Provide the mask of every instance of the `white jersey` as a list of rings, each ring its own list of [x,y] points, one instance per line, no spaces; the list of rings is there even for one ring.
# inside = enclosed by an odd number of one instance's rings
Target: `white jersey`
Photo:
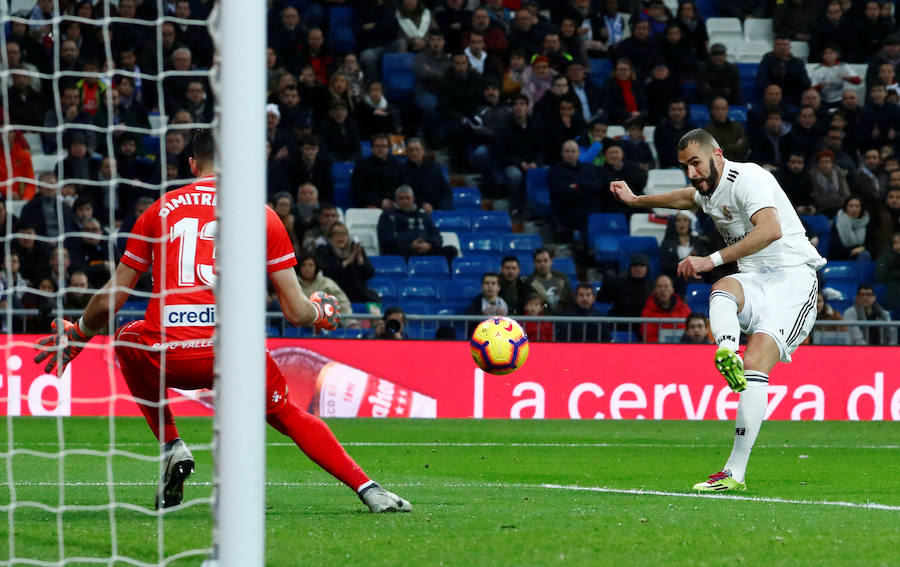
[[[705,197],[695,191],[694,200],[703,211],[712,218],[726,245],[731,245],[743,238],[754,228],[751,217],[761,209],[771,207],[777,210],[783,236],[756,253],[738,259],[739,272],[755,272],[806,265],[815,270],[824,265],[825,261],[808,240],[801,222],[788,198],[772,174],[754,163],[742,163],[725,160],[721,179],[711,196]]]

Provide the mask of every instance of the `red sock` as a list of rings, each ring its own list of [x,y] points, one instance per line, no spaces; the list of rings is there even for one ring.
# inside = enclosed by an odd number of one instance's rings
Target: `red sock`
[[[158,406],[142,404],[137,400],[158,401],[160,396],[159,376],[155,376],[144,367],[136,367],[126,352],[119,351],[118,356],[122,373],[132,395],[136,400],[140,409],[154,435],[163,443],[179,437],[174,416],[168,404],[163,408],[163,428],[160,427],[160,410]]]
[[[330,474],[355,491],[370,479],[342,447],[328,426],[319,418],[301,409],[289,401],[279,412],[267,415],[267,422],[281,433],[291,438],[308,457]]]

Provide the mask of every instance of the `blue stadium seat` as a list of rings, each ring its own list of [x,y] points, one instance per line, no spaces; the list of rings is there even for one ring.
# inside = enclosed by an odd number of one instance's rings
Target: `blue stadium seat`
[[[352,207],[353,203],[352,194],[350,190],[350,181],[353,169],[355,165],[354,162],[335,162],[332,166],[331,172],[334,183],[335,205],[342,208],[347,208]]]
[[[605,58],[604,59],[597,58],[589,60],[589,70],[588,81],[598,87],[603,87],[608,79],[610,78],[612,71],[612,66],[611,59]]]
[[[442,256],[424,256],[420,257],[411,257],[408,261],[408,269],[410,278],[420,279],[424,277],[426,278],[449,279],[450,273],[446,259]]]
[[[847,301],[854,302],[859,284],[859,283],[844,281],[837,281],[833,282],[826,282],[825,287],[837,292],[840,293],[840,297],[834,299],[841,301]]]
[[[283,337],[288,338],[308,338],[313,336],[313,330],[309,327],[298,327],[289,326],[285,327]]]
[[[546,216],[551,213],[550,194],[547,180],[547,176],[549,168],[544,167],[527,170],[526,176],[526,199],[533,213],[538,216]]]
[[[436,313],[440,315],[452,315],[465,314],[466,309],[471,301],[471,297],[469,300],[462,299],[450,300],[443,300],[436,305]],[[473,298],[480,292],[480,288],[472,297]]]
[[[372,152],[372,145],[370,140],[361,140],[360,143],[361,155],[363,158],[371,156]]]
[[[709,310],[709,295],[712,287],[710,284],[694,283],[686,285],[685,300],[692,312],[702,313],[708,316]]]
[[[422,314],[428,314],[432,312],[430,306],[431,302],[420,300],[401,300],[396,304],[401,307],[405,313]],[[416,323],[417,325],[421,323]]]
[[[578,283],[577,275],[575,266],[574,259],[570,257],[558,257],[553,259],[552,268],[564,273],[568,276],[573,287]]]
[[[479,231],[510,232],[512,228],[510,216],[507,211],[484,211],[472,214],[472,231]]]
[[[355,52],[356,48],[355,39],[353,28],[354,24],[354,7],[332,6],[329,15],[329,24],[327,37],[336,53],[341,53]]]
[[[689,104],[689,121],[701,127],[702,127],[709,123],[710,119],[709,108],[703,104]]]
[[[385,255],[369,257],[375,269],[376,276],[382,278],[405,279],[409,277],[407,265],[405,258],[401,256]]]
[[[606,316],[611,308],[612,307],[612,303],[605,302],[601,302],[597,301],[599,302],[595,302],[595,306],[600,313],[601,316]]]
[[[719,0],[695,0],[696,9],[704,20],[713,17],[717,17],[719,14]]]
[[[651,260],[658,259],[659,253],[659,244],[655,237],[649,236],[626,236],[621,239],[620,244],[619,260],[620,270],[624,271],[628,269],[631,256],[637,253],[642,253],[647,255]]]
[[[882,305],[886,302],[887,286],[886,284],[878,284],[874,286],[873,290],[876,296],[876,301],[882,304]],[[896,319],[896,317],[893,318]]]
[[[590,236],[591,248],[597,261],[610,263],[619,261],[619,250],[620,242],[624,235],[617,233],[604,233],[600,232]]]
[[[435,224],[441,231],[452,232],[467,232],[471,230],[471,215],[466,212],[458,210],[436,210],[432,212],[431,217]]]
[[[616,343],[634,343],[638,342],[637,337],[634,332],[628,331],[612,331],[611,334],[611,342]]]
[[[479,189],[472,187],[453,187],[453,206],[454,210],[481,210],[481,195]]]
[[[876,262],[872,261],[867,262],[857,262],[860,276],[859,282],[869,285],[873,285],[875,276]]]
[[[489,255],[494,256],[502,253],[504,248],[500,237],[497,233],[484,232],[474,233],[468,233],[458,234],[463,255]]]
[[[147,310],[148,304],[148,300],[133,299],[129,299],[122,305],[119,311],[129,310],[130,311],[139,311],[143,312]]]
[[[452,270],[454,279],[462,277],[476,277],[480,279],[483,274],[490,271],[496,272],[499,268],[499,262],[494,256],[464,256],[455,258],[454,257]]]
[[[366,332],[362,329],[358,328],[340,328],[327,332],[327,337],[334,339],[355,339],[362,338]]]
[[[451,281],[447,281],[439,282],[439,295],[442,305],[447,303],[457,306],[464,301],[463,310],[474,297],[481,293],[481,278],[484,272],[492,271],[488,269],[481,272],[476,276],[471,275],[457,278]]]
[[[521,275],[527,275],[532,273],[534,269],[533,257],[531,253],[517,253],[516,256],[519,260],[520,268]]]
[[[508,253],[528,253],[530,259],[530,253],[537,248],[543,246],[543,240],[539,234],[518,234],[512,233],[507,235],[503,235],[504,239],[504,251]]]
[[[831,221],[827,216],[819,214],[817,215],[807,215],[799,217],[810,227],[810,229],[816,233],[819,238],[819,243],[817,247],[820,254],[826,257],[830,249],[831,229]]]
[[[281,331],[279,327],[275,326],[267,326],[266,331],[266,336],[269,337],[280,337],[281,335]]]
[[[822,274],[828,284],[839,282],[857,284],[860,282],[860,272],[858,262],[850,261],[832,261],[822,268]]]
[[[599,232],[629,234],[629,225],[628,220],[624,214],[620,213],[591,213],[588,218],[588,234],[590,235]]]
[[[398,284],[398,297],[400,301],[413,300],[429,301],[433,302],[437,301],[438,295],[438,280],[430,278],[420,278],[416,280],[411,280]]]
[[[744,63],[740,62],[736,64],[738,68],[742,94],[745,102],[751,105],[762,104],[762,95],[756,83],[756,76],[759,64],[757,63]]]
[[[748,106],[737,106],[730,106],[728,116],[732,121],[741,123],[746,125],[748,118],[747,119]]]
[[[409,337],[414,340],[431,340],[435,338],[435,334],[438,326],[438,322],[431,320],[420,320],[418,321],[409,321],[406,330]],[[430,309],[425,313],[433,313]],[[415,313],[415,311],[406,311],[409,313]]]
[[[397,295],[397,288],[398,280],[384,278],[374,277],[367,282],[367,287],[377,292],[381,298],[382,304],[385,304],[396,301]]]
[[[415,53],[387,53],[383,56],[382,63],[383,70],[382,75],[384,84],[385,96],[390,100],[404,98],[413,91],[415,83],[415,73],[413,69],[413,64],[415,57]]]

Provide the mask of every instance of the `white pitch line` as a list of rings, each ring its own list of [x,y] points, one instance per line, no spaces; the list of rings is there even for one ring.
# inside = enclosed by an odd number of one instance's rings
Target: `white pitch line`
[[[734,501],[809,506],[820,506],[900,512],[900,505],[889,505],[872,502],[861,503],[841,501],[788,499],[773,497],[739,495],[735,494],[712,494],[689,492],[677,492],[642,489],[628,489],[592,486],[564,485],[548,483],[536,484],[512,483],[444,483],[410,482],[384,484],[389,488],[419,488],[428,487],[461,488],[537,489],[575,491],[622,495],[647,496]],[[15,482],[15,487],[58,487],[62,484],[66,487],[104,487],[109,485],[105,482],[87,482],[71,481],[62,483],[56,482],[25,482]],[[264,484],[268,487],[293,488],[343,487],[343,484],[335,482],[302,482],[268,481]],[[157,482],[114,482],[113,486],[157,486]],[[201,482],[188,482],[189,485],[200,487],[212,487],[215,483],[208,481]],[[7,482],[1,482],[0,486],[8,486]]]

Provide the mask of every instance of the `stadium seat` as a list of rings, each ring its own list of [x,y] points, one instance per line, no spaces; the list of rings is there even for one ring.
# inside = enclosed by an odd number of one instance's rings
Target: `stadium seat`
[[[574,259],[570,257],[558,257],[553,259],[553,269],[563,272],[568,276],[573,287],[578,283],[578,279]]]
[[[409,277],[418,279],[424,277],[428,278],[449,279],[450,273],[446,259],[442,256],[422,256],[420,257],[411,257],[408,261]]]
[[[687,181],[683,172],[676,169],[652,169],[648,171],[648,180],[644,192],[646,194],[658,194],[685,187],[687,185]]]
[[[611,75],[612,69],[611,59],[606,58],[602,59],[597,58],[589,60],[589,69],[590,73],[588,77],[589,82],[598,87],[603,87]]]
[[[875,276],[876,262],[872,261],[867,262],[857,262],[859,271],[859,282],[868,285],[873,285]]]
[[[595,302],[595,307],[599,312],[601,316],[606,316],[609,312],[612,306],[612,303],[606,302],[601,302],[597,301],[599,302]]]
[[[826,282],[825,288],[827,288],[832,293],[827,293],[825,297],[832,296],[836,293],[838,297],[833,297],[833,299],[829,299],[829,304],[832,301],[848,301],[852,303],[855,299],[859,283],[842,280],[831,282]]]
[[[450,211],[446,210],[436,210],[432,212],[431,217],[435,224],[441,231],[462,232],[467,232],[471,230],[471,215],[467,214],[463,211],[455,210]]]
[[[628,234],[628,221],[624,214],[620,213],[591,213],[588,217],[588,222],[587,226],[589,235],[600,232],[609,233]]]
[[[519,261],[521,275],[526,275],[530,274],[534,272],[534,268],[533,255],[530,253],[517,253],[516,256]]]
[[[332,166],[331,172],[334,183],[335,204],[342,208],[350,208],[353,204],[352,194],[350,190],[350,180],[355,163],[351,162],[335,162]]]
[[[367,227],[377,229],[378,221],[382,213],[382,209],[368,208],[348,208],[345,212],[345,223],[352,236],[356,230],[362,227]]]
[[[704,104],[689,104],[689,120],[693,123],[700,127],[702,127],[709,123],[710,117],[708,106]]]
[[[36,177],[41,173],[51,171],[49,172],[55,171],[56,165],[62,159],[56,154],[34,154],[31,156],[33,169]]]
[[[477,188],[469,187],[453,187],[453,206],[454,210],[481,210],[481,196],[480,192]]]
[[[654,236],[625,236],[620,241],[619,258],[618,256],[620,270],[624,272],[628,269],[632,254],[642,253],[647,255],[652,260],[658,259],[659,253],[659,244]]]
[[[529,169],[526,174],[526,197],[532,212],[537,216],[546,216],[551,213],[550,194],[547,179],[548,167]]]
[[[818,345],[851,345],[852,337],[850,330],[842,330],[830,327],[825,328],[816,328],[812,334],[812,343]]]
[[[737,65],[741,84],[741,89],[743,97],[746,103],[755,104],[762,102],[762,95],[756,83],[756,76],[759,64],[758,62],[744,63],[740,61]]]
[[[679,343],[685,331],[684,329],[670,328],[661,328],[658,332],[658,342],[661,344],[675,344]]]
[[[430,301],[416,300],[403,300],[401,299],[397,301],[397,305],[402,308],[405,313],[410,314],[431,314]],[[407,327],[407,332],[409,332],[410,327],[413,325],[421,325],[421,323],[410,321]]]
[[[653,236],[661,244],[667,228],[667,218],[661,217],[647,213],[633,213],[630,218],[629,223],[629,234],[632,236]]]
[[[709,37],[710,44],[719,42],[723,39],[735,39],[739,40],[743,38],[744,34],[740,19],[733,17],[714,17],[706,20],[706,26]]]
[[[503,236],[504,240],[503,247],[505,253],[530,253],[537,248],[543,246],[543,240],[539,234],[518,234],[510,233]]]
[[[379,295],[383,304],[396,301],[397,295],[397,284],[398,280],[376,277],[374,277],[367,282],[366,286],[380,294]]]
[[[595,258],[598,262],[603,262],[610,263],[619,261],[619,250],[620,242],[625,235],[617,233],[596,233],[590,236],[591,250],[593,251]]]
[[[416,300],[436,302],[438,298],[438,280],[430,278],[420,278],[420,279],[401,282],[398,286],[398,298],[400,301],[411,300]]]
[[[335,52],[340,53],[354,52],[356,49],[355,39],[353,27],[354,23],[354,8],[341,6],[332,6],[329,12],[329,17],[328,38]]]
[[[822,274],[827,284],[840,282],[858,284],[860,281],[860,276],[859,263],[852,261],[832,261],[822,268]]]
[[[687,284],[684,299],[693,312],[701,313],[708,316],[709,310],[709,296],[712,286],[709,284],[695,283]]]
[[[635,333],[629,331],[617,330],[611,332],[610,337],[610,342],[615,343],[634,343],[639,342]]]
[[[718,16],[718,12],[719,0],[695,0],[695,4],[699,13],[702,18],[707,19]]]
[[[819,238],[819,242],[817,248],[820,254],[826,257],[830,249],[831,229],[831,221],[827,216],[819,214],[817,215],[805,215],[800,217]]]
[[[747,121],[747,117],[748,107],[744,106],[737,105],[735,106],[730,106],[728,116],[730,120],[741,123],[746,125]]]
[[[452,273],[454,279],[461,278],[476,277],[480,279],[483,274],[490,271],[496,272],[499,268],[499,262],[494,256],[464,256],[453,259]]]
[[[767,42],[771,45],[774,44],[775,36],[773,26],[773,20],[770,18],[747,18],[744,22],[744,39],[748,41],[762,41]]]
[[[773,45],[771,42],[759,41],[745,41],[740,44],[736,59],[737,63],[759,63],[766,54],[772,51]]]
[[[423,320],[409,321],[406,328],[406,332],[410,339],[417,340],[431,340],[435,338],[435,334],[438,326],[438,321],[424,319]],[[424,314],[433,314],[433,310],[429,308]],[[409,313],[418,313],[415,311],[411,311],[403,309]],[[419,309],[418,305],[413,308]]]
[[[501,232],[510,232],[512,228],[510,216],[507,211],[484,211],[482,212],[473,214],[471,220],[473,231],[482,232],[486,231]]]
[[[400,99],[404,98],[412,92],[415,84],[415,73],[413,69],[413,64],[415,57],[415,53],[385,53],[382,60],[382,65],[383,71],[382,75],[384,84],[385,95],[389,100]]]
[[[483,273],[492,270],[488,269],[475,276],[460,277],[450,281],[445,281],[439,282],[439,297],[441,302],[449,302],[458,306],[460,302],[464,301],[467,305],[476,296],[481,293],[481,277]]]
[[[876,301],[884,303],[887,292],[887,284],[876,284],[873,289],[876,296]],[[893,318],[896,320],[896,317]]]
[[[454,246],[457,250],[457,257],[462,255],[460,240],[456,232],[448,231],[441,231],[441,235],[444,246]]]
[[[382,278],[403,279],[407,279],[409,275],[406,261],[404,257],[392,255],[383,255],[369,258],[375,268],[376,276]]]
[[[355,227],[351,233],[353,238],[356,238],[362,246],[367,256],[378,256],[380,252],[379,244],[376,229],[369,227]]]
[[[793,56],[798,58],[805,62],[807,61],[810,53],[809,44],[805,42],[797,41],[791,41],[791,52]],[[769,50],[771,51],[771,46]]]
[[[361,140],[360,143],[361,155],[363,158],[371,156],[372,152],[372,146],[370,140]]]
[[[489,255],[494,256],[503,252],[503,246],[502,241],[499,235],[495,233],[485,232],[471,233],[459,234],[460,244],[463,255]]]
[[[626,133],[624,126],[620,125],[609,125],[607,131],[607,137],[616,139],[621,137],[625,135]]]
[[[313,336],[313,330],[309,327],[298,327],[289,326],[285,327],[283,337],[288,338],[308,338]]]
[[[279,327],[275,326],[266,326],[266,336],[270,338],[281,337],[281,331]]]

